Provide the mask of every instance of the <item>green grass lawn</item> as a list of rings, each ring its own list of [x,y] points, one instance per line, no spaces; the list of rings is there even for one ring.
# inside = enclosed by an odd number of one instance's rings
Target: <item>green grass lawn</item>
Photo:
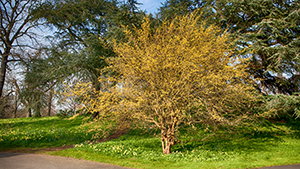
[[[93,133],[88,131],[93,127],[91,126],[82,125],[84,117],[78,117],[70,121],[68,118],[63,118],[61,119],[55,116],[54,117],[30,118],[0,119],[0,150],[4,151],[5,150],[21,149],[34,148],[39,148],[56,147],[65,145],[69,145],[83,142],[92,138]]]
[[[138,130],[132,130],[119,138],[111,141],[93,144],[87,141],[93,137],[90,131],[93,125],[82,125],[82,121],[83,117],[78,117],[72,120],[66,119],[60,119],[56,117],[47,117],[43,118],[30,118],[10,119],[0,120],[0,150],[15,149],[50,147],[75,144],[75,148],[67,149],[60,151],[45,152],[48,154],[72,157],[76,158],[108,163],[129,167],[140,168],[254,168],[266,166],[277,165],[296,164],[300,163],[300,121],[288,124],[271,124],[267,127],[262,126],[242,128],[236,129],[235,133],[230,133],[222,131],[217,135],[208,139],[204,142],[190,142],[184,145],[178,144],[172,148],[174,154],[166,155],[162,155],[161,144],[159,139]],[[199,135],[194,137],[200,137],[203,131],[199,131]]]

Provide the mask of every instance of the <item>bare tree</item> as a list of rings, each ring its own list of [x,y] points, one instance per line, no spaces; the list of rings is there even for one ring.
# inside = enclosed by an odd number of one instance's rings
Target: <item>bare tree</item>
[[[23,60],[22,55],[19,53],[26,50],[26,49],[33,48],[32,44],[36,43],[38,41],[35,39],[36,35],[33,29],[40,25],[37,19],[32,15],[32,11],[42,2],[38,0],[1,0],[0,3],[0,55],[1,59],[0,74],[0,99],[1,99],[6,76],[7,66],[9,62],[17,62]]]
[[[7,118],[11,117],[14,118],[17,116],[17,112],[21,102],[20,103],[19,86],[17,76],[11,71],[11,67],[9,67],[7,72],[5,86],[3,90],[3,95],[1,99],[1,109],[2,109],[0,113],[2,118]]]

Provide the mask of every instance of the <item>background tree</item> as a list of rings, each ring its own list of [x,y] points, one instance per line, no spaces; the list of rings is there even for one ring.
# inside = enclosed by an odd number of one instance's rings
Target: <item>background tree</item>
[[[43,109],[47,106],[49,98],[47,98],[51,95],[46,94],[54,87],[55,83],[55,82],[46,75],[49,72],[46,71],[51,65],[44,61],[46,60],[41,58],[37,58],[41,56],[40,55],[38,52],[37,57],[33,58],[32,58],[30,62],[26,64],[26,72],[24,72],[25,76],[24,83],[26,87],[23,88],[21,92],[21,96],[22,96],[24,101],[25,99],[27,103],[28,115],[30,117],[32,112],[30,111],[34,110],[34,113],[35,117],[42,117],[41,113]]]
[[[182,17],[176,17],[172,22],[164,21],[162,26],[156,29],[152,35],[149,19],[145,19],[141,29],[134,30],[135,34],[127,30],[128,42],[115,45],[115,50],[119,56],[111,62],[116,71],[120,72],[120,76],[103,80],[107,85],[108,91],[98,91],[98,98],[91,98],[86,94],[91,91],[90,84],[82,83],[77,85],[76,89],[71,92],[69,92],[84,98],[84,104],[88,110],[100,112],[100,118],[108,117],[110,118],[115,117],[117,121],[123,121],[127,119],[141,121],[147,124],[154,124],[160,131],[160,136],[162,143],[163,153],[167,154],[171,153],[171,146],[180,143],[179,127],[180,128],[186,125],[191,125],[199,123],[206,125],[225,124],[237,124],[237,121],[247,117],[247,109],[252,98],[250,90],[253,89],[245,83],[250,83],[248,75],[245,71],[245,64],[235,64],[244,62],[237,57],[230,59],[231,51],[226,43],[228,35],[224,33],[222,36],[215,36],[222,31],[214,26],[207,28],[202,24],[198,24],[200,17],[196,17],[195,13]],[[114,81],[117,85],[111,86]]]
[[[118,39],[122,40],[123,36],[120,36],[119,32],[123,29],[121,25],[127,25],[131,27],[139,26],[139,21],[144,13],[140,12],[136,6],[139,4],[135,1],[131,1],[123,4],[119,4],[114,1],[104,1],[100,0],[96,1],[84,0],[63,0],[50,2],[40,8],[36,13],[36,17],[44,19],[48,24],[48,25],[56,28],[54,41],[58,41],[58,45],[54,46],[49,52],[49,59],[45,62],[49,62],[53,65],[47,71],[56,77],[60,77],[61,82],[73,76],[79,80],[88,81],[92,82],[92,85],[96,91],[101,90],[101,85],[98,80],[102,70],[104,68],[108,65],[105,60],[109,57],[113,57],[114,53],[111,46],[107,41],[109,38],[119,36]],[[92,117],[97,116],[95,112]]]
[[[6,79],[6,84],[3,91],[2,99],[2,103],[0,106],[0,118],[16,118],[17,116],[18,109],[20,105],[20,99],[19,90],[18,91],[19,84],[18,83],[19,79],[17,79],[16,75],[13,70],[8,69]]]
[[[99,0],[95,1],[85,0],[62,0],[58,1],[50,1],[36,10],[35,15],[37,18],[41,18],[46,22],[48,26],[54,27],[56,30],[53,39],[55,45],[52,46],[48,52],[48,58],[43,62],[47,63],[51,63],[52,66],[43,71],[51,74],[43,73],[50,79],[61,82],[65,82],[72,78],[76,78],[80,80],[91,81],[95,90],[100,90],[100,85],[98,82],[98,78],[100,74],[100,70],[107,65],[105,61],[105,58],[113,54],[110,48],[106,44],[104,36],[107,31],[108,23],[105,18],[108,13],[117,9],[116,2]]]
[[[245,52],[254,51],[254,56],[251,61],[250,71],[253,76],[261,79],[260,84],[260,90],[265,93],[274,93],[291,94],[299,91],[299,59],[300,43],[299,39],[300,27],[299,29],[300,20],[299,9],[300,5],[299,1],[291,1],[287,0],[273,1],[253,0],[255,1],[245,0],[242,1],[232,0],[215,1],[216,17],[216,23],[217,23],[224,28],[227,28],[229,32],[233,33],[232,39],[235,39],[238,46],[242,48],[250,48]]]
[[[120,6],[115,13],[116,14],[110,14],[107,19],[109,20],[109,29],[107,33],[107,37],[111,40],[113,39],[119,41],[125,41],[124,26],[128,29],[133,30],[133,28],[140,28],[143,18],[147,16],[146,15],[145,11],[141,11],[141,10],[138,6],[142,4],[134,0],[127,0],[129,1],[119,2]],[[153,18],[151,14],[147,17]]]
[[[253,51],[255,56],[251,58],[250,71],[253,76],[260,79],[257,89],[266,94],[278,93],[289,94],[299,91],[299,63],[299,5],[299,1],[291,1],[283,0],[277,1],[265,0],[245,0],[241,1],[237,0],[220,0],[216,1],[210,0],[204,0],[202,1],[168,1],[160,8],[159,13],[162,18],[167,18],[178,14],[175,13],[184,14],[189,13],[196,9],[200,9],[204,14],[203,19],[209,24],[216,24],[231,33],[231,41],[235,41],[235,43],[241,50],[247,48],[244,54],[247,58]]]
[[[196,10],[201,10],[202,14],[200,15],[204,18],[205,18],[212,15],[213,13],[212,8],[213,0],[166,0],[159,9],[158,12],[158,17],[162,20],[166,19],[169,20],[174,18],[179,15],[185,15],[190,13]]]
[[[31,11],[41,4],[41,1],[31,0],[2,0],[0,4],[0,53],[1,57],[0,78],[0,98],[1,98],[5,81],[6,72],[7,68],[7,64],[10,62],[15,62],[23,60],[18,53],[21,50],[27,50],[25,49],[31,46],[30,41],[35,43],[35,34],[32,30],[41,24],[31,15]],[[23,39],[26,38],[26,41]]]
[[[15,118],[17,117],[18,107],[19,107],[21,102],[20,103],[19,87],[18,81],[14,75],[8,75],[10,76],[6,79],[8,80],[7,86],[10,86],[10,91],[12,95],[11,98],[12,96],[12,102],[14,102],[10,104],[13,109],[12,116],[10,117]]]

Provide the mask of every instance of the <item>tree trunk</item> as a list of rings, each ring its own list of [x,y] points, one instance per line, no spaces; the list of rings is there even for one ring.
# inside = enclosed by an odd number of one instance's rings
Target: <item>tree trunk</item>
[[[35,109],[35,117],[41,117],[41,103],[39,102],[38,101],[37,106],[36,104],[34,111]]]
[[[16,117],[18,106],[18,99],[17,92],[15,93],[15,97],[14,102],[15,100],[14,107],[13,118],[17,118]]]
[[[94,119],[99,115],[99,112],[95,112],[91,114],[91,118]]]
[[[265,87],[266,86],[262,84],[261,88],[261,92],[264,94],[267,94]]]
[[[52,91],[53,93],[52,89],[49,90],[49,94],[48,107],[48,116],[51,116],[51,110],[52,100],[53,95]]]
[[[32,113],[31,112],[32,109],[30,108],[28,108],[28,117],[32,117]]]
[[[163,154],[171,154],[172,141],[167,138],[162,138],[162,144]]]
[[[2,55],[1,63],[0,72],[0,100],[2,97],[3,89],[5,81],[6,71],[7,64],[8,58],[8,54],[6,51],[5,54]]]
[[[0,117],[1,119],[4,115],[4,103],[3,98],[0,98]]]
[[[169,128],[166,130],[161,130],[161,138],[162,144],[163,154],[171,154],[171,147],[176,144],[175,139],[174,131],[172,127],[170,125]]]
[[[98,92],[99,91],[101,90],[100,85],[98,82],[98,78],[96,78],[92,80],[93,85],[92,83],[94,89]],[[99,114],[99,112],[95,112],[91,114],[91,119],[95,119]]]

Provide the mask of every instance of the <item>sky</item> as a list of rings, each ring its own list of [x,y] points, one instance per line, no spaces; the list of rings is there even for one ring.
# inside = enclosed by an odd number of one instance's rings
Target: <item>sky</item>
[[[144,4],[140,6],[139,6],[142,10],[146,10],[148,14],[149,13],[153,13],[151,14],[157,13],[157,9],[162,5],[160,4],[164,2],[167,0],[137,0],[138,2]]]

